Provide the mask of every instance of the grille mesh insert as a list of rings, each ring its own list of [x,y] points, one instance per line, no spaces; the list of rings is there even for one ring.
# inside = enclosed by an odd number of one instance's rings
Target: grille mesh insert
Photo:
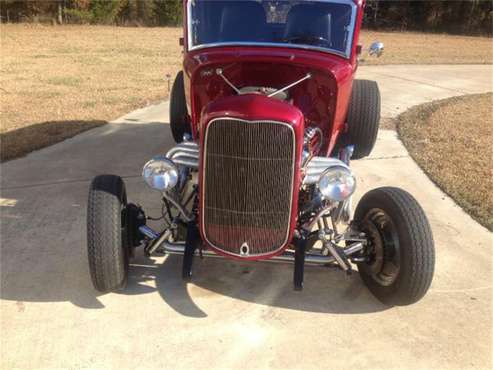
[[[210,123],[207,129],[204,153],[205,167],[203,183],[204,187],[202,216],[204,233],[208,241],[215,247],[232,254],[240,255],[241,246],[247,243],[250,256],[274,252],[285,245],[290,226],[294,157],[294,133],[289,125],[270,121],[252,122],[228,119],[220,119]]]

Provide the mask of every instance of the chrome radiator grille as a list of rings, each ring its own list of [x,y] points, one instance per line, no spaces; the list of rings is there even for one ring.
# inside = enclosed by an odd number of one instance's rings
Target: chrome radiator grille
[[[201,212],[203,233],[209,244],[227,253],[243,257],[256,256],[272,253],[283,247],[287,240],[290,228],[294,170],[295,136],[291,126],[284,123],[269,121],[248,121],[227,118],[213,120],[206,129],[203,157],[202,208]]]

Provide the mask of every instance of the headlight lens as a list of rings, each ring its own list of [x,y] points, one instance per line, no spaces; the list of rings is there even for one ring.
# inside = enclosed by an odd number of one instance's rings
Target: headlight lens
[[[340,167],[336,167],[330,168],[321,175],[318,185],[319,190],[323,197],[326,199],[339,202],[346,199],[352,195],[356,187],[356,181],[350,170],[342,166]]]
[[[147,184],[152,188],[156,190],[163,191],[169,190],[175,187],[179,179],[179,174],[177,166],[169,159],[163,156],[159,156],[152,159],[144,165],[142,176]]]

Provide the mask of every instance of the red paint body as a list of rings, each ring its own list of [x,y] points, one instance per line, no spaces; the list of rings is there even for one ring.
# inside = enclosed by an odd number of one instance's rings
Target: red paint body
[[[304,129],[311,126],[319,127],[323,133],[323,142],[316,155],[328,156],[333,149],[340,134],[345,131],[347,110],[352,90],[352,84],[357,67],[357,48],[365,0],[354,0],[358,7],[351,54],[349,58],[326,52],[299,48],[255,46],[229,46],[204,48],[188,52],[187,17],[184,17],[184,60],[183,65],[186,101],[191,121],[193,138],[203,143],[203,134],[209,121],[214,118],[228,116],[248,120],[269,120],[290,122],[295,130],[297,158],[301,159]],[[311,73],[312,77],[289,90],[290,102],[284,102],[258,94],[238,95],[215,72],[217,68],[223,69],[224,74],[236,87],[255,86],[281,88]],[[291,222],[290,241],[294,232],[298,211],[298,190],[301,184],[300,163],[296,163],[296,171]],[[261,258],[266,258],[282,252],[284,248]],[[184,1],[184,14],[187,14],[187,1]],[[200,187],[202,184],[202,173],[200,173]],[[213,248],[219,254],[225,253]],[[245,259],[259,259],[257,256]]]
[[[276,47],[247,47],[243,46],[233,47],[215,47],[188,51],[187,19],[184,20],[185,55],[183,65],[185,84],[185,91],[194,137],[198,138],[199,127],[203,110],[207,104],[223,97],[234,95],[234,91],[217,75],[201,76],[201,72],[214,70],[220,66],[232,83],[239,87],[248,86],[263,86],[280,88],[304,76],[311,71],[313,78],[289,90],[294,104],[305,114],[306,127],[317,126],[323,130],[325,138],[320,154],[330,155],[340,133],[345,130],[345,121],[354,77],[357,67],[357,48],[364,7],[364,0],[354,0],[358,7],[351,55],[349,59],[331,53],[303,49]],[[184,1],[184,14],[186,14],[188,1]]]

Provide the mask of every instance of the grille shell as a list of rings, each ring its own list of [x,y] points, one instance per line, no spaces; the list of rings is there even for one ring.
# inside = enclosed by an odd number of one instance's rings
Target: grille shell
[[[288,242],[291,229],[296,163],[296,137],[294,129],[290,124],[271,120],[251,121],[227,117],[214,119],[209,122],[205,131],[202,155],[201,216],[201,229],[203,237],[209,245],[223,253],[237,257],[250,258],[258,258],[272,254],[283,249]],[[245,244],[248,250],[245,254]]]

